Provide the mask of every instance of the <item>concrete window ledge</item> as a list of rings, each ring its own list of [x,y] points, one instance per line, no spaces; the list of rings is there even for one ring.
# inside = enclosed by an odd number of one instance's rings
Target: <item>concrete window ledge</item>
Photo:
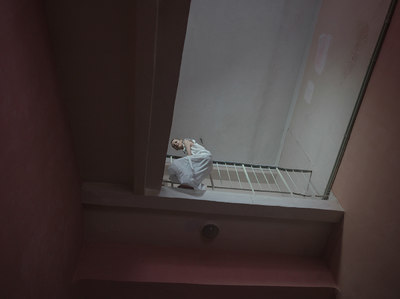
[[[111,184],[91,183],[84,183],[82,187],[82,200],[83,204],[90,205],[139,208],[172,211],[191,212],[224,215],[252,217],[262,217],[269,218],[314,221],[335,223],[340,221],[343,216],[343,210],[338,202],[333,196],[328,200],[324,200],[304,198],[297,198],[243,194],[215,191],[206,191],[203,195],[191,194],[189,190],[181,191],[174,188],[164,187],[157,194],[149,195],[136,195],[128,188],[124,186]]]

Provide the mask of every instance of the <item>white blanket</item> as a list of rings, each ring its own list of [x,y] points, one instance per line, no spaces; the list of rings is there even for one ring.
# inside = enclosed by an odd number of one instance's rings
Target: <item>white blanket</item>
[[[213,165],[212,162],[212,157],[211,153],[202,146],[197,143],[193,140],[190,140],[194,143],[191,148],[192,155],[177,159],[172,162],[168,169],[168,172],[170,176],[170,180],[173,182],[182,184],[187,185],[192,187],[196,190],[206,190],[206,186],[201,182],[209,175],[212,170]]]

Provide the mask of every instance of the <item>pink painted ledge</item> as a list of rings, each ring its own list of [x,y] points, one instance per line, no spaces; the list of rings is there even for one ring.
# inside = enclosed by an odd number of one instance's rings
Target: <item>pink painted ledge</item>
[[[240,286],[279,286],[329,288],[337,288],[330,271],[322,259],[315,258],[301,257],[282,255],[232,253],[210,250],[201,250],[169,248],[139,247],[119,244],[96,244],[86,244],[82,252],[75,276],[75,281],[86,280],[99,280],[144,283],[191,284],[201,285]]]

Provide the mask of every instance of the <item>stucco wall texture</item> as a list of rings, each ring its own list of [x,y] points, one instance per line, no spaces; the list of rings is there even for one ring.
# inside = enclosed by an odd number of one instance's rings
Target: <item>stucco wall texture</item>
[[[400,207],[399,173],[400,167],[400,142],[398,138],[400,134],[400,120],[398,116],[400,109],[399,95],[400,91],[400,42],[399,38],[400,30],[400,8],[398,4],[372,76],[350,139],[346,152],[333,188],[334,192],[345,211],[345,215],[342,230],[339,235],[335,256],[331,261],[336,274],[341,295],[337,298],[347,299],[360,298],[366,299],[373,298],[392,299],[400,297],[400,287],[398,282],[400,265],[400,219],[399,215]]]
[[[5,0],[0,3],[0,85],[0,163],[1,167],[0,182],[0,298],[67,298],[72,279],[75,263],[81,244],[81,214],[79,181],[67,125],[58,93],[41,1],[19,0]]]

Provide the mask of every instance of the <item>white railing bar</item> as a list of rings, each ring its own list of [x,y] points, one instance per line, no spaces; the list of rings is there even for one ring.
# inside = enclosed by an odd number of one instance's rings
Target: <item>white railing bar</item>
[[[312,172],[310,172],[309,181],[309,186],[311,187],[312,191],[315,195],[316,196],[318,196],[318,194],[314,187],[313,186],[312,181],[311,183]]]
[[[278,184],[276,179],[275,178],[274,174],[272,172],[271,168],[269,168],[269,171],[272,176],[276,186],[277,186],[279,192],[281,192],[281,190]]]
[[[230,175],[229,170],[226,163],[225,164],[225,165],[227,172],[231,187],[233,187],[232,181]]]
[[[209,176],[210,179],[212,190],[216,189],[215,188],[212,176],[211,177],[211,172]]]
[[[288,168],[284,168],[277,166],[266,165],[252,164],[241,163],[225,161],[215,161],[214,159],[213,163],[217,163],[217,162],[221,165],[226,163],[229,166],[235,166],[233,165],[241,166],[242,164],[246,166],[244,167],[251,167],[249,166],[258,167],[262,166],[261,167],[266,169],[270,168],[273,169],[278,168],[281,170],[286,170],[290,171],[299,172],[312,173],[312,171],[310,170],[296,169]],[[183,157],[171,155],[167,155],[167,157],[171,157],[176,158],[178,159]]]
[[[310,174],[310,181],[309,179],[310,183],[310,186],[314,192],[316,197],[317,195],[318,197],[318,193],[314,187],[311,180],[312,176],[312,174]]]
[[[307,186],[308,185],[304,186],[304,193],[303,191],[304,196],[307,196]],[[292,170],[293,175],[295,176],[296,174],[297,173]],[[299,181],[300,186],[299,187],[300,192],[301,190],[301,184]],[[300,172],[303,174],[304,174],[304,172]]]
[[[299,195],[320,197],[311,182],[312,175],[312,171],[280,168],[276,166],[272,167],[268,166],[235,163],[227,162],[219,162],[215,161],[214,164],[217,169],[222,189],[223,187],[223,173],[224,169],[219,167],[220,165],[224,165],[227,173],[227,177],[232,188],[236,190],[234,178],[230,176],[230,168],[234,167],[238,180],[241,189],[251,191],[255,195],[255,184],[257,183],[260,191],[265,192],[277,192],[276,189],[282,193],[288,193],[294,196],[294,194]],[[245,188],[241,181],[239,173],[241,168],[250,187],[249,189]],[[262,179],[258,179],[257,171],[259,171],[267,184],[266,189],[261,185]],[[215,184],[211,173],[209,176],[212,189],[219,188]],[[175,159],[172,155],[167,157],[166,162],[172,164]],[[250,176],[249,170],[246,168],[251,168],[256,181],[252,182]],[[264,168],[267,169],[273,180],[271,183],[269,181],[267,172],[264,172]],[[303,180],[295,176],[300,171],[305,184],[301,183]],[[278,174],[285,187],[284,189],[279,181],[278,185],[278,180],[276,174]],[[176,184],[170,181],[169,181],[172,187]],[[289,179],[284,177],[285,172]],[[287,192],[283,190],[287,188]],[[275,182],[276,188],[273,185]],[[275,170],[275,175],[273,172]]]
[[[246,170],[245,166],[242,164],[242,167],[245,174],[247,180],[249,184],[253,194],[255,193],[254,190],[254,189],[251,183],[250,179]]]
[[[256,177],[256,180],[259,186],[260,190],[262,189],[261,185],[259,181],[255,171],[252,165],[251,168],[255,177]]]
[[[219,167],[218,162],[216,162],[217,170],[218,172],[221,185],[222,186],[223,185],[220,171]]]
[[[311,182],[311,180],[309,184],[311,188],[313,193],[314,193],[315,196],[319,196],[318,195]]]
[[[234,165],[235,170],[237,175],[240,186],[240,188],[243,188],[241,183],[239,175],[237,169],[236,165]]]
[[[261,166],[260,165],[260,169],[267,183],[267,187],[268,185],[267,189],[271,189],[270,186],[270,184]]]
[[[285,171],[293,185],[294,185],[296,191],[300,191],[298,187],[292,178],[290,174],[286,169]]]
[[[305,188],[305,194],[309,193],[308,192],[309,186],[309,184],[310,186],[309,181],[306,176],[304,172],[302,172],[302,175],[306,183]]]
[[[289,186],[284,178],[282,174],[279,170],[278,168],[275,168],[280,176],[286,187],[292,196],[293,196],[293,193]]]
[[[172,165],[173,159],[172,155],[171,157],[170,155],[170,165]],[[171,187],[173,187],[173,183],[171,181]]]

